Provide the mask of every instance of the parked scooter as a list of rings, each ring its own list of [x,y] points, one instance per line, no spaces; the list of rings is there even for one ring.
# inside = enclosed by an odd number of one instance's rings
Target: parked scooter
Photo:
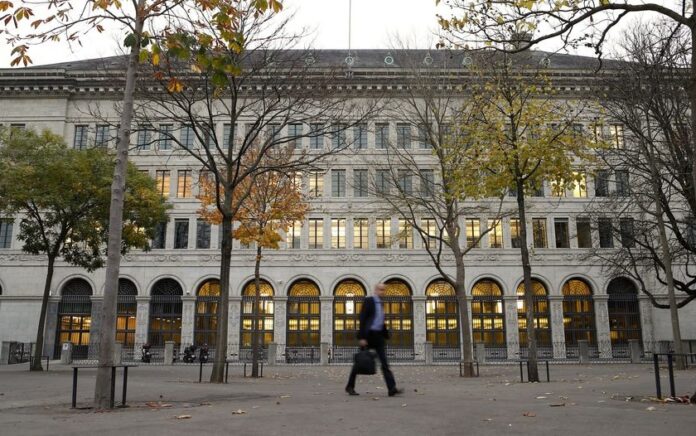
[[[150,350],[151,346],[149,343],[146,343],[142,345],[141,356],[141,361],[144,363],[150,363],[151,361],[151,354]]]
[[[183,360],[184,363],[194,363],[196,359],[195,352],[197,347],[195,345],[192,345],[185,347],[184,351]]]
[[[199,361],[202,363],[207,363],[209,359],[209,348],[207,344],[203,344],[200,349],[199,352]]]

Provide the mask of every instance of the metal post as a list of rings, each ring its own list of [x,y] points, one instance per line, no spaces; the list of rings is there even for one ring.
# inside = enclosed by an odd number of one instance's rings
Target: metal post
[[[128,379],[128,366],[124,366],[123,369],[123,382],[122,397],[122,401],[121,406],[124,407],[126,406],[127,385]]]
[[[673,363],[673,356],[672,352],[667,354],[668,362],[668,369],[670,388],[670,393],[671,397],[675,397],[675,384],[674,380]]]
[[[659,357],[657,353],[654,353],[653,356],[654,370],[655,374],[656,390],[656,395],[658,399],[662,399],[661,390],[660,378],[659,373],[659,363],[658,359]]]
[[[115,397],[115,386],[116,370],[116,366],[112,366],[111,369],[111,383],[110,404],[110,408],[114,409]]]
[[[50,360],[48,356],[46,356],[46,370],[48,373],[49,369],[49,362]]]
[[[545,361],[546,365],[546,368],[547,382],[550,382],[550,376],[549,365],[549,361],[547,360]]]
[[[264,365],[262,360],[260,363],[260,377],[263,377],[263,369]]]
[[[76,408],[77,387],[78,368],[77,367],[73,367],[73,374],[72,395],[72,409]]]
[[[203,363],[204,362],[200,361],[199,370],[199,383],[203,382],[202,381],[202,373]]]
[[[476,361],[476,376],[478,377],[480,376],[479,363],[480,362]]]
[[[246,379],[246,374],[247,364],[245,361],[244,365],[244,369],[243,372],[244,370],[243,374],[245,375],[243,375]]]
[[[229,361],[226,361],[225,374],[225,384],[229,383],[228,382],[229,365]]]
[[[523,371],[523,361],[521,361],[519,362],[520,372],[520,376],[521,382],[524,382]]]

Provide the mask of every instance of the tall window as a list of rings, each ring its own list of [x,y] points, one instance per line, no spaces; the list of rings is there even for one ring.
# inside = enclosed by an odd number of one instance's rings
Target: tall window
[[[622,247],[627,248],[633,248],[635,244],[634,233],[634,219],[629,217],[630,218],[621,218],[619,222],[620,228],[620,236]]]
[[[499,220],[488,220],[489,236],[489,248],[502,248],[503,246],[502,220],[498,219]]]
[[[432,343],[433,347],[442,348],[459,348],[459,341],[458,304],[454,288],[447,282],[440,280],[429,284],[426,290],[426,340]]]
[[[164,347],[166,341],[173,341],[177,344],[181,344],[182,299],[183,291],[179,283],[169,277],[158,281],[154,286],[151,293],[149,324],[148,335],[148,342],[155,347]]]
[[[479,219],[466,219],[465,222],[466,229],[467,247],[473,247],[478,248],[480,245],[479,237],[480,239],[480,223]]]
[[[156,170],[156,184],[158,192],[164,197],[169,197],[170,193],[170,170]]]
[[[320,292],[318,287],[314,282],[307,280],[299,280],[292,285],[288,293],[287,310],[287,347],[319,347],[320,343]],[[286,360],[289,362],[297,361],[297,355],[293,355],[292,350],[286,350]],[[313,359],[318,362],[319,356],[317,352]]]
[[[99,147],[103,147],[107,146],[107,145],[110,140],[110,125],[98,124],[95,131],[95,145]]]
[[[342,218],[335,218],[331,220],[331,247],[335,249],[341,249],[346,248],[346,219]]]
[[[346,136],[346,128],[345,124],[336,124],[332,126],[333,132],[331,136],[332,147],[335,149],[339,149],[345,147],[347,143]]]
[[[610,139],[614,148],[620,149],[624,149],[624,126],[619,124],[613,124],[609,126]]]
[[[192,149],[194,145],[195,134],[192,126],[188,125],[182,125],[180,133],[180,141],[182,146],[186,149]]]
[[[430,143],[428,134],[429,130],[428,126],[424,125],[418,125],[418,145],[420,149],[428,149],[432,148]]]
[[[188,248],[189,224],[189,219],[175,219],[175,234],[174,249],[184,249]]]
[[[357,149],[367,149],[367,124],[363,123],[358,123],[360,124],[355,125],[353,129],[354,143],[354,147]]]
[[[409,195],[413,194],[412,179],[412,175],[409,170],[403,169],[399,169],[397,173],[399,190],[402,194]]]
[[[321,123],[311,123],[310,126],[310,149],[324,149],[324,137],[323,133],[324,125]]]
[[[281,128],[280,124],[275,123],[271,123],[266,126],[266,137],[268,141],[274,141],[280,136]]]
[[[575,176],[574,180],[574,184],[573,188],[572,193],[573,198],[587,198],[586,180],[586,176],[584,172],[577,172],[573,174]]]
[[[216,144],[218,144],[216,129],[216,124],[213,124],[208,127],[205,127],[204,132],[204,147],[211,151],[216,151]]]
[[[504,349],[506,345],[504,321],[505,317],[504,310],[504,304],[502,291],[497,282],[487,279],[478,281],[473,287],[472,291],[471,312],[472,310],[472,332],[474,342],[483,342],[487,347]]]
[[[160,124],[159,129],[159,141],[158,148],[161,150],[168,150],[172,149],[174,130],[174,126],[171,124]]]
[[[402,149],[411,149],[411,128],[410,124],[404,123],[397,123],[396,129],[397,137],[397,148]]]
[[[354,197],[358,198],[367,197],[368,195],[368,169],[354,169],[353,171]]]
[[[390,180],[389,176],[390,174],[388,169],[377,169],[376,172],[375,184],[375,188],[378,194],[388,194],[390,190],[389,188],[390,184]]]
[[[7,249],[11,248],[12,237],[13,227],[13,219],[0,219],[0,249]]]
[[[562,289],[563,297],[563,315],[566,347],[577,347],[579,340],[586,340],[592,345],[596,345],[596,332],[594,316],[594,306],[591,289],[587,283],[579,279],[570,279],[564,284]]]
[[[413,347],[413,307],[410,287],[401,280],[393,279],[385,283],[386,287],[384,297],[382,298],[385,318],[385,324],[389,330],[390,334],[389,345],[395,347],[404,347],[409,348]]]
[[[547,248],[547,223],[546,218],[532,218],[534,248]]]
[[[589,218],[583,217],[578,217],[576,220],[577,234],[578,248],[592,248],[591,226]]]
[[[622,277],[617,277],[610,282],[607,288],[607,294],[609,295],[608,306],[608,312],[612,352],[615,357],[627,357],[629,340],[633,339],[638,340],[642,340],[642,333],[640,315],[640,307],[636,287],[629,279]]]
[[[151,134],[151,128],[146,125],[139,125],[138,128],[136,143],[137,148],[140,150],[150,150]]]
[[[323,248],[323,219],[319,218],[310,218],[309,221],[309,249],[319,249]]]
[[[204,344],[210,345],[214,347],[216,343],[218,322],[217,317],[218,304],[220,303],[220,283],[216,278],[205,282],[199,287],[196,298],[196,309],[194,327],[194,344],[200,346]]]
[[[261,279],[259,289],[259,299],[257,309],[258,317],[256,320],[257,331],[260,336],[260,342],[263,348],[267,348],[268,344],[273,342],[274,334],[274,314],[273,287],[266,281]],[[244,288],[242,294],[242,310],[240,326],[241,331],[240,340],[240,348],[249,350],[248,349],[252,348],[253,329],[254,323],[254,300],[256,293],[256,288],[255,283],[252,279]]]
[[[604,197],[608,196],[608,192],[609,170],[598,170],[595,176],[595,197]]]
[[[192,198],[192,185],[191,170],[179,170],[178,173],[177,198]]]
[[[613,237],[613,233],[612,222],[610,218],[598,218],[598,224],[599,242],[600,248],[614,248]]]
[[[630,194],[629,175],[628,170],[617,170],[615,174],[616,176],[616,196],[627,196]]]
[[[223,123],[223,128],[222,147],[226,150],[229,148],[230,142],[231,141],[233,141],[232,134],[232,124],[228,123]],[[235,130],[236,132],[236,127]]]
[[[375,219],[376,237],[376,247],[381,249],[384,248],[391,248],[391,239],[390,235],[391,225],[391,221],[390,217],[385,219]]]
[[[167,222],[162,222],[156,224],[154,231],[154,236],[152,241],[151,248],[156,249],[165,249],[166,240]]]
[[[511,244],[512,248],[521,248],[522,241],[521,234],[520,220],[516,218],[510,218],[510,230]]]
[[[309,196],[313,198],[321,198],[323,195],[324,186],[323,188],[323,174],[319,172],[309,172]]]
[[[368,237],[369,233],[369,224],[367,218],[353,218],[353,248],[358,249],[368,249],[369,245],[369,241]]]
[[[404,249],[413,249],[413,229],[411,224],[407,220],[403,219],[399,219],[399,248]]]
[[[197,221],[196,246],[196,248],[201,249],[210,249],[211,227],[210,223],[204,220],[199,218]]]
[[[332,193],[332,197],[346,197],[346,171],[343,169],[335,169],[331,171],[332,185],[331,184]]]
[[[561,180],[555,180],[551,181],[551,194],[553,197],[562,198],[566,197],[567,195],[565,187],[565,181]]]
[[[64,286],[61,293],[61,299],[58,306],[58,320],[57,337],[55,351],[55,357],[60,356],[61,344],[65,342],[73,342],[73,358],[87,358],[90,339],[91,317],[91,303],[92,287],[83,279],[75,278],[68,281]]]
[[[359,316],[366,291],[362,284],[354,280],[344,280],[337,285],[334,292],[333,315],[334,326],[333,331],[333,344],[336,346],[355,346],[357,333],[359,329]],[[350,356],[352,359],[352,352]]]
[[[437,238],[439,234],[439,230],[436,224],[436,220],[432,218],[423,218],[421,221],[421,225],[424,231],[427,236],[425,240],[426,248],[430,249],[434,249],[438,246],[438,242]]]
[[[386,149],[389,144],[389,123],[375,123],[375,147],[378,149]]]
[[[137,290],[136,286],[129,279],[119,278],[118,283],[117,310],[116,337],[116,342],[120,342],[125,347],[133,347],[135,342],[136,317],[137,311],[137,301],[136,303]]]
[[[287,234],[287,247],[293,249],[299,249],[301,246],[301,237],[302,221],[293,221],[292,225],[289,228]]]
[[[434,171],[430,169],[421,169],[420,172],[420,183],[421,195],[424,197],[432,197],[434,193]]]
[[[554,218],[555,244],[555,248],[569,248],[569,237],[568,218]]]
[[[74,149],[83,149],[87,147],[88,131],[88,125],[75,125],[74,144]]]
[[[532,309],[538,347],[551,347],[551,335],[550,312],[547,291],[544,285],[537,280],[532,279],[533,309]],[[520,283],[517,289],[517,294],[518,298],[517,303],[520,346],[526,348],[527,344],[527,327],[525,295],[524,283]]]
[[[299,149],[302,148],[302,139],[301,137],[303,133],[303,125],[299,123],[292,123],[288,125],[288,136],[290,139],[289,146],[295,149]]]

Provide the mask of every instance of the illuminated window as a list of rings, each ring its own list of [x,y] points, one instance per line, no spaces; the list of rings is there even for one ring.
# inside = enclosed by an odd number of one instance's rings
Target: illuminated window
[[[54,353],[55,358],[60,357],[61,343],[70,342],[73,344],[73,358],[80,358],[84,359],[88,357],[90,339],[91,317],[91,301],[92,289],[89,283],[83,279],[75,278],[68,281],[63,287],[61,294],[61,299],[58,305],[58,319],[57,338]]]
[[[309,172],[309,196],[313,198],[319,198],[323,196],[324,187],[323,184],[323,174],[319,172]]]
[[[624,126],[620,124],[611,124],[609,128],[610,139],[613,146],[618,149],[624,149]]]
[[[447,281],[439,280],[429,284],[426,290],[426,340],[432,343],[434,347],[459,349],[459,326],[458,303],[454,289]]]
[[[177,173],[178,177],[177,192],[177,198],[192,198],[192,183],[191,170],[179,170]]]
[[[385,323],[390,332],[389,346],[393,347],[400,347],[413,348],[413,307],[411,297],[411,291],[409,286],[401,280],[394,279],[386,282],[386,287],[384,297],[382,298],[385,317]]]
[[[220,300],[220,283],[216,278],[205,282],[200,286],[197,293],[195,311],[194,334],[194,344],[198,346],[205,344],[214,347],[216,343],[218,323],[217,313]]]
[[[532,221],[533,234],[534,248],[547,248],[547,223],[546,218],[533,218]]]
[[[376,241],[376,248],[391,248],[391,238],[390,234],[391,228],[391,219],[387,218],[387,219],[375,219]]]
[[[274,303],[273,298],[274,292],[272,286],[266,281],[262,279],[259,285],[259,294],[256,315],[256,322],[258,338],[258,342],[263,348],[267,348],[268,344],[273,342],[274,334]],[[240,349],[251,349],[253,345],[254,321],[255,317],[254,308],[254,300],[256,297],[256,290],[255,281],[251,280],[244,288],[242,292],[242,307],[240,327]]]
[[[431,218],[423,218],[421,221],[421,225],[424,232],[427,236],[425,240],[426,248],[430,249],[434,249],[438,246],[438,242],[439,230],[436,224],[435,219]]]
[[[532,310],[537,343],[538,347],[551,347],[551,341],[550,311],[546,287],[538,280],[532,279],[532,285],[531,290],[533,298],[533,306]],[[520,346],[526,348],[527,344],[527,325],[524,282],[521,282],[517,289],[517,294],[518,298],[517,302],[519,330]]]
[[[287,347],[318,347],[320,343],[320,294],[319,289],[314,282],[307,280],[300,280],[292,284],[288,294],[287,309]],[[286,354],[288,359],[292,358],[292,350],[286,350]],[[319,360],[319,354],[316,352],[315,360]]]
[[[587,198],[586,176],[584,172],[575,172],[574,175],[574,183],[572,193],[573,198]]]
[[[499,218],[498,220],[488,220],[489,236],[489,248],[503,248],[503,243],[502,222]]]
[[[511,244],[512,248],[520,248],[522,243],[520,222],[518,218],[510,218],[510,228]]]
[[[563,297],[563,315],[566,347],[577,347],[579,340],[586,340],[591,345],[596,346],[596,333],[594,311],[594,304],[591,290],[588,284],[582,280],[576,279],[570,279],[564,284],[562,289]]]
[[[308,248],[313,249],[319,249],[323,248],[323,219],[319,218],[313,218],[309,220],[309,244]]]
[[[174,341],[177,345],[181,343],[182,302],[181,298],[183,291],[178,282],[172,279],[166,278],[158,281],[154,286],[151,292],[148,337],[148,343],[155,347],[164,347],[166,341]]]
[[[168,198],[170,194],[170,170],[156,170],[156,187],[157,189],[163,197]]]
[[[411,225],[407,220],[403,219],[399,219],[399,248],[404,249],[413,249],[413,229]]]
[[[480,223],[479,219],[466,219],[465,221],[466,231],[467,247],[473,247],[478,248],[480,243]]]
[[[302,221],[293,221],[292,225],[289,228],[287,234],[287,247],[293,249],[299,249],[301,246],[301,237]]]
[[[369,224],[367,218],[353,218],[353,248],[358,249],[368,249],[369,245],[369,241],[368,237],[369,233]]]
[[[505,322],[504,304],[502,291],[499,285],[493,280],[486,279],[478,281],[473,287],[472,292],[471,308],[472,316],[472,332],[474,343],[481,342],[485,344],[487,348],[506,348]]]
[[[346,232],[346,220],[342,218],[340,219],[331,219],[331,247],[337,249],[346,248]]]
[[[359,329],[359,315],[366,292],[362,284],[354,280],[344,280],[337,285],[334,292],[333,315],[334,324],[333,329],[333,344],[336,346],[348,346],[353,347],[357,345],[357,333]]]

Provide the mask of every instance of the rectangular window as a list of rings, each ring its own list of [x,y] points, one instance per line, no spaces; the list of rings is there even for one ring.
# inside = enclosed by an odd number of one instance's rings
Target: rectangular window
[[[331,175],[332,181],[331,180],[332,197],[346,197],[346,171],[343,169],[335,169],[331,171]]]
[[[399,219],[399,248],[404,249],[413,249],[413,229],[411,224],[407,220],[403,219]]]
[[[595,197],[608,197],[608,192],[609,170],[598,170],[595,176]]]
[[[511,218],[510,220],[511,246],[514,248],[521,248],[522,241],[521,238],[521,230],[520,223],[519,219],[515,218]]]
[[[174,249],[184,249],[188,248],[189,221],[188,219],[175,219],[175,234]]]
[[[163,197],[169,197],[170,193],[170,170],[156,170],[156,183],[157,189]]]
[[[573,198],[587,198],[586,180],[586,176],[584,172],[574,172],[574,185],[572,190],[572,194]]]
[[[534,248],[547,248],[547,222],[545,218],[533,218],[532,220]]]
[[[339,149],[344,147],[347,145],[346,132],[346,128],[345,124],[336,124],[331,127],[332,131],[331,137],[332,147],[335,149]]]
[[[599,242],[600,248],[614,248],[613,238],[613,234],[612,223],[610,218],[599,218],[598,223]]]
[[[569,248],[569,224],[567,218],[555,218],[554,221],[555,243],[555,248]]]
[[[12,237],[13,227],[13,219],[0,219],[0,249],[7,249],[11,248]]]
[[[616,196],[627,196],[630,194],[629,175],[628,170],[618,170],[615,172],[616,178]]]
[[[478,248],[480,245],[479,237],[480,239],[480,223],[479,219],[466,219],[465,222],[466,231],[467,247],[473,247]]]
[[[190,198],[192,195],[192,187],[191,170],[179,170],[178,173],[177,198]]]
[[[319,198],[323,197],[323,174],[319,172],[309,172],[309,196],[313,198]]]
[[[161,150],[168,150],[172,149],[173,139],[174,126],[171,124],[160,124],[159,129],[159,141],[158,148]]]
[[[298,123],[292,123],[288,125],[288,137],[290,137],[289,146],[295,149],[299,149],[302,148],[302,140],[303,128],[302,124]]]
[[[489,248],[503,248],[502,220],[488,220],[489,236]]]
[[[136,146],[138,150],[150,150],[151,134],[151,129],[146,125],[139,125],[137,133]]]
[[[95,145],[99,147],[106,147],[111,138],[110,137],[110,126],[108,125],[100,124],[96,126],[95,135]]]
[[[360,198],[368,196],[368,171],[365,169],[355,169],[353,171],[354,197]]]
[[[609,126],[609,131],[611,139],[612,144],[615,148],[620,149],[624,149],[624,129],[623,125],[619,124],[613,124]]]
[[[411,149],[411,128],[410,124],[404,123],[397,123],[396,129],[397,135],[397,148],[402,149]]]
[[[322,123],[311,123],[310,126],[310,149],[324,149],[324,136],[323,132],[324,126]]]
[[[576,219],[577,234],[578,248],[592,248],[591,226],[589,218],[582,217]]]
[[[210,223],[204,220],[199,218],[197,219],[196,240],[196,249],[210,249],[211,231],[211,227]]]
[[[439,230],[436,224],[436,220],[432,218],[425,218],[421,220],[421,225],[424,232],[427,235],[425,240],[426,248],[433,249],[437,248],[438,244],[437,236],[439,235]]]
[[[376,172],[375,188],[378,194],[388,194],[390,190],[389,187],[390,183],[389,182],[389,169],[377,169]]]
[[[319,218],[313,218],[309,220],[309,249],[319,249],[323,248],[323,219]]]
[[[402,194],[410,195],[413,193],[412,186],[412,175],[409,170],[399,169],[397,173],[399,186],[399,189]]]
[[[195,136],[194,131],[192,126],[188,125],[182,125],[180,133],[180,141],[183,148],[188,149],[192,149],[194,145],[194,140]]]
[[[223,130],[222,145],[223,149],[227,150],[228,149],[231,142],[231,140],[233,144],[235,142],[231,136],[232,132],[232,125],[229,123],[224,123],[223,126]]]
[[[165,249],[166,240],[167,222],[161,222],[156,225],[154,231],[154,237],[152,241],[152,249]]]
[[[74,144],[74,149],[82,149],[86,148],[87,144],[88,134],[88,125],[75,125]]]
[[[424,197],[432,197],[434,194],[434,171],[430,169],[421,169],[420,172],[420,181],[421,195]]]
[[[337,249],[341,249],[346,248],[346,219],[340,218],[336,219],[331,219],[331,248]]]
[[[216,125],[212,124],[209,128],[205,128],[204,133],[204,145],[206,149],[211,150],[215,150],[217,142],[216,131]]]
[[[380,249],[385,249],[391,247],[391,219],[387,218],[387,219],[375,219],[376,239],[376,247]]]
[[[281,127],[280,124],[275,123],[271,123],[266,126],[266,140],[268,141],[272,141],[277,140],[280,136],[281,131]]]
[[[634,233],[634,222],[633,218],[620,218],[620,234],[622,247],[627,248],[632,248],[635,246]]]
[[[353,218],[353,249],[368,249],[368,238],[369,224],[367,218]]]
[[[358,123],[360,124],[355,125],[353,129],[354,141],[354,145],[355,149],[367,149],[367,124],[363,123]]]
[[[429,138],[429,130],[428,126],[424,125],[418,125],[418,135],[417,139],[419,148],[422,149],[428,149],[432,148]]]
[[[292,225],[288,228],[287,235],[287,247],[293,249],[297,249],[301,248],[301,237],[302,221],[293,221]]]
[[[554,197],[558,198],[562,198],[566,197],[565,181],[561,180],[561,181],[552,180],[554,181],[551,181],[551,196]]]
[[[534,192],[533,190],[532,195],[534,197],[543,197],[545,196],[544,187],[544,183],[542,180],[539,184],[539,186],[534,188]]]
[[[389,123],[375,123],[375,149],[386,149],[389,144]]]
[[[594,122],[592,126],[593,130],[593,139],[595,143],[597,143],[603,140],[604,136],[603,131],[604,131],[604,127],[602,124],[597,121]]]

